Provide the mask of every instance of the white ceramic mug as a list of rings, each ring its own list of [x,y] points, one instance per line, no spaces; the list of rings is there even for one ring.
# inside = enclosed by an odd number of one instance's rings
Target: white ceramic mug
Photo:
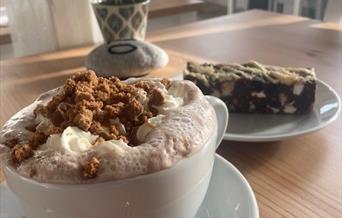
[[[199,151],[188,157],[180,161],[170,168],[154,173],[127,179],[92,184],[70,185],[40,183],[21,176],[13,169],[9,166],[5,167],[5,177],[10,188],[15,194],[22,207],[26,218],[109,218],[113,217],[120,218],[187,218],[194,217],[202,202],[205,196],[211,176],[215,155],[215,151],[222,139],[226,129],[228,121],[228,112],[224,103],[216,97],[207,96],[208,101],[212,104],[215,109],[218,123],[216,131],[204,146]]]

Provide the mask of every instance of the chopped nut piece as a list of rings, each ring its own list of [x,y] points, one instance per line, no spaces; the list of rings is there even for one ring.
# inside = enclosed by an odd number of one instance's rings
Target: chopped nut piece
[[[166,88],[167,90],[171,85],[171,80],[165,78],[161,80],[161,82]]]
[[[95,157],[93,157],[89,160],[90,161],[83,166],[82,167],[82,174],[83,178],[87,179],[91,179],[96,177],[100,166],[100,161]]]
[[[22,144],[24,145],[16,145],[16,146],[12,148],[11,153],[11,160],[15,163],[21,163],[23,160],[27,159],[33,155],[33,151],[30,145],[26,144]]]
[[[164,100],[165,100],[163,94],[157,89],[153,89],[151,92],[150,96],[150,100],[149,100],[151,105],[159,106],[163,104]]]
[[[64,130],[60,127],[54,127],[52,126],[46,131],[50,134],[48,135],[55,134],[61,134],[63,131]]]
[[[43,133],[39,132],[35,132],[33,135],[33,136],[30,142],[30,145],[32,149],[35,149],[40,145],[45,143],[48,137],[49,136],[47,136]]]

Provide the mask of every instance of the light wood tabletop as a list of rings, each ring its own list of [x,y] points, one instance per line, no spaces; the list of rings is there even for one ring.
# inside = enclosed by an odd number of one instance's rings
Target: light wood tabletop
[[[263,63],[284,66],[296,66],[315,67],[318,78],[332,86],[341,97],[342,92],[341,83],[341,37],[342,29],[336,24],[326,23],[293,16],[277,14],[259,11],[251,11],[244,13],[217,18],[173,28],[157,32],[149,33],[147,40],[160,46],[167,51],[170,57],[170,64],[163,69],[152,72],[149,76],[158,76],[169,77],[179,74],[185,67],[186,60],[194,60],[218,62],[243,62],[253,59]],[[228,141],[224,141],[217,152],[235,165],[239,169],[249,182],[256,195],[261,217],[342,217],[342,180],[341,115],[337,120],[327,127],[314,133],[278,142],[260,143],[243,143]],[[94,46],[79,48],[9,60],[1,62],[0,83],[0,124],[3,125],[6,120],[17,111],[34,100],[41,93],[63,84],[64,80],[77,71],[83,69],[85,57]]]

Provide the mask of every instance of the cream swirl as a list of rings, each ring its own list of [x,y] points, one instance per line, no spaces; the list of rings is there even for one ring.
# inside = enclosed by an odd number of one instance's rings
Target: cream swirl
[[[178,85],[177,87],[173,86],[168,90],[164,87],[159,89],[164,98],[164,100],[162,104],[158,106],[154,105],[152,106],[157,109],[159,113],[164,114],[168,111],[177,109],[178,108],[184,104],[184,98],[179,96],[183,94],[182,92],[183,90]]]
[[[138,128],[136,135],[137,140],[141,142],[145,141],[147,135],[155,128],[161,124],[165,115],[161,114],[160,114],[156,116],[151,118],[145,123]]]
[[[45,144],[41,147],[44,149],[50,149],[61,152],[62,153],[77,154],[83,151],[90,149],[93,145],[97,138],[97,136],[93,135],[89,132],[82,131],[82,130],[76,127],[68,127],[61,133],[63,134],[54,134],[50,136],[47,140],[46,144]]]
[[[121,156],[124,152],[125,148],[130,147],[124,141],[120,140],[110,140],[101,142],[96,144],[97,136],[90,133],[82,130],[77,127],[67,127],[62,134],[55,134],[50,136],[47,141],[43,146],[42,144],[42,150],[50,150],[57,151],[63,154],[76,155],[88,150],[93,149],[101,156],[109,155],[113,156],[117,156],[117,155]]]

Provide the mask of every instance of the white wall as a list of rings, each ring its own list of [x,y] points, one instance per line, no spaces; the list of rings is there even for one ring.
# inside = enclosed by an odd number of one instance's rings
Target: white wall
[[[13,47],[15,56],[21,56],[50,51],[102,41],[101,35],[88,0],[6,0],[6,6],[8,11],[9,23],[9,29],[11,34]]]

